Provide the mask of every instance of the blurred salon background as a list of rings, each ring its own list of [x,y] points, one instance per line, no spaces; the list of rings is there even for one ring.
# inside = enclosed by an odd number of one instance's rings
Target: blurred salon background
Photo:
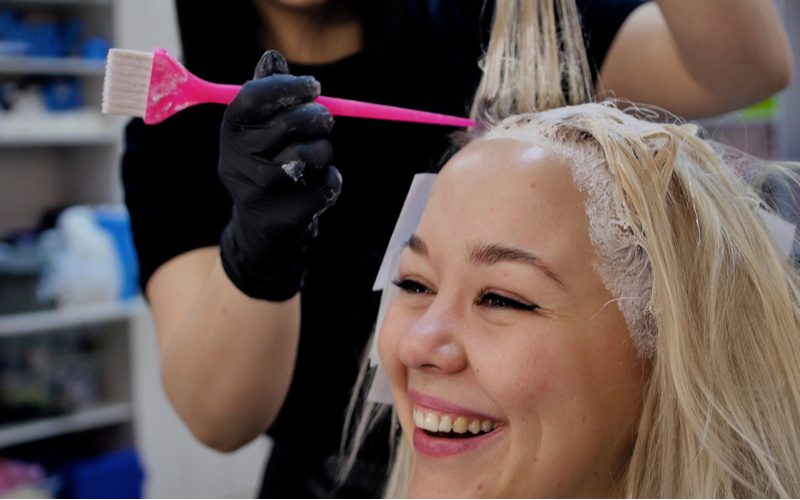
[[[0,0],[0,498],[253,497],[270,443],[264,438],[233,454],[219,454],[197,443],[169,406],[160,384],[156,336],[138,287],[136,262],[118,176],[124,118],[100,115],[100,103],[106,53],[111,46],[142,50],[160,47],[181,54],[172,2],[165,0]],[[800,83],[797,78],[786,91],[752,107],[701,122],[712,137],[764,158],[800,160]],[[800,1],[779,1],[794,50],[796,68],[800,68]]]

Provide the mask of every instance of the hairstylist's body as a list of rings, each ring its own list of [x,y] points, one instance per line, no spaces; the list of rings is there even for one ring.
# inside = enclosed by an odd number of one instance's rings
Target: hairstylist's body
[[[291,380],[300,327],[300,301],[297,295],[286,301],[269,301],[254,299],[241,292],[227,277],[219,259],[219,247],[206,247],[184,254],[160,267],[145,290],[155,315],[161,352],[165,359],[163,366],[165,385],[174,405],[197,438],[209,446],[222,451],[232,451],[249,442],[271,425],[281,407]],[[292,4],[319,4],[324,2],[277,2],[255,1],[262,25],[259,35],[261,45],[279,50],[291,62],[312,65],[327,65],[362,51],[362,22],[351,12],[338,12],[335,21],[308,30],[309,14]],[[226,370],[209,374],[215,381],[214,385],[205,384],[193,377],[184,379],[185,363],[193,364],[195,356],[205,359],[207,355],[222,367],[241,367],[244,371]],[[205,395],[212,386],[221,399],[198,397],[195,388],[201,386]],[[200,348],[208,346],[208,351],[190,353],[183,342],[189,342]],[[218,332],[235,332],[239,339],[235,343]],[[240,404],[243,398],[252,404]]]
[[[224,271],[217,242],[230,217],[230,201],[215,178],[217,173],[216,134],[222,113],[208,108],[181,114],[159,129],[131,128],[126,163],[126,190],[149,299],[156,319],[165,387],[172,404],[195,435],[207,445],[223,451],[235,450],[269,428],[279,450],[303,446],[299,454],[332,453],[338,438],[342,413],[375,309],[369,286],[413,172],[424,171],[442,151],[448,129],[340,120],[330,138],[346,185],[338,203],[320,218],[302,297],[290,285],[273,299],[255,298],[241,290]],[[313,73],[322,83],[326,94],[464,114],[477,77],[481,22],[471,24],[454,12],[426,12],[423,17],[430,25],[418,30],[428,38],[411,40],[407,49],[388,53],[394,58],[379,69],[368,65],[382,60],[374,42],[378,37],[355,11],[339,7],[319,26],[299,2],[259,1],[259,36],[243,50],[231,51],[208,30],[195,30],[194,36],[221,42],[206,53],[185,51],[189,68],[211,79],[245,80],[262,48],[280,48],[298,74]],[[696,43],[715,47],[677,19],[698,2],[659,1],[668,21],[651,5],[640,7],[622,24],[639,2],[611,2],[614,6],[589,8],[583,23],[595,29],[589,47],[600,75],[599,87],[638,101],[649,102],[692,115],[716,112],[760,99],[784,85],[789,71],[781,31],[768,23],[775,18],[772,2],[726,1],[716,9],[733,24],[740,19],[757,20],[721,50],[693,53],[682,48]],[[270,480],[277,486],[265,494],[306,495],[330,493],[290,482],[293,477],[330,473],[324,460],[305,469],[272,461]],[[725,71],[759,61],[771,67],[746,82],[710,80],[696,73],[718,63]],[[646,80],[631,77],[634,71],[639,75],[650,72],[675,93],[666,93]],[[282,138],[284,150],[295,143],[325,138],[319,131],[306,137]],[[755,59],[734,46],[739,41],[760,51]],[[451,9],[471,13],[479,11],[481,2]],[[671,54],[676,67],[656,63],[663,53]],[[195,0],[182,6],[182,11],[207,8]],[[660,32],[659,43],[643,43],[645,37]],[[708,24],[703,29],[725,29],[721,22]],[[379,59],[358,60],[367,50]],[[238,229],[245,233],[261,231],[244,225]],[[192,35],[182,30],[185,44]],[[681,110],[680,102],[695,103]],[[712,105],[703,99],[713,93]],[[310,212],[326,208],[323,202]],[[404,4],[405,15],[414,9]],[[238,68],[224,73],[220,67]]]
[[[780,18],[773,1],[733,0],[657,0],[635,10],[622,27],[609,52],[601,71],[599,91],[609,91],[617,96],[637,102],[656,105],[678,115],[693,118],[719,114],[744,107],[777,92],[788,84],[793,72],[792,57]]]

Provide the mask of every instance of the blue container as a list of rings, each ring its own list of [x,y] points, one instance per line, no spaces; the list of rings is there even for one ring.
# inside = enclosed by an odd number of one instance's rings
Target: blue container
[[[51,111],[65,111],[78,109],[83,106],[83,90],[80,81],[73,77],[62,77],[52,79],[43,85],[42,90],[42,98],[47,109]]]
[[[95,210],[95,216],[97,223],[112,236],[122,269],[122,283],[120,295],[120,299],[129,299],[139,294],[138,269],[138,261],[132,237],[129,214],[124,208],[102,207]]]
[[[0,41],[20,41],[19,30],[22,22],[18,14],[10,10],[0,10]]]
[[[81,56],[88,59],[105,60],[111,47],[111,41],[102,37],[90,37],[81,44]]]
[[[66,468],[61,496],[69,498],[143,498],[144,471],[137,453],[134,449],[125,449],[74,463]]]

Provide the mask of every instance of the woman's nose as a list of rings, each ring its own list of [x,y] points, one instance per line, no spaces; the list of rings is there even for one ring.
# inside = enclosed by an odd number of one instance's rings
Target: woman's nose
[[[458,334],[463,318],[453,307],[447,305],[444,300],[437,299],[430,306],[411,326],[408,330],[402,333],[397,344],[399,358],[407,367],[428,372],[445,374],[459,372],[467,367],[467,358],[464,347]]]

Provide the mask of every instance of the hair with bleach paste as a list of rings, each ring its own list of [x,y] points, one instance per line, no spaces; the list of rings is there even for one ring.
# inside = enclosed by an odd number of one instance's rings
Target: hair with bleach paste
[[[584,105],[510,117],[486,133],[486,137],[508,137],[545,147],[572,164],[595,165],[609,173],[629,226],[646,255],[651,281],[648,297],[654,319],[653,347],[640,422],[624,484],[625,494],[632,497],[795,497],[800,495],[800,325],[800,278],[796,266],[780,252],[758,212],[768,208],[760,194],[764,178],[797,184],[798,165],[769,164],[739,154],[738,163],[757,163],[758,174],[746,181],[729,162],[736,156],[723,160],[712,143],[697,137],[695,127],[647,122],[620,111],[612,103]],[[591,226],[604,223],[592,218],[591,196],[586,203]],[[604,245],[593,236],[593,242],[598,249]]]
[[[592,95],[592,81],[583,40],[579,14],[574,0],[496,0],[489,46],[481,62],[483,74],[472,105],[471,117],[483,125],[490,125],[500,118],[527,111],[543,110],[566,105],[588,102]]]

